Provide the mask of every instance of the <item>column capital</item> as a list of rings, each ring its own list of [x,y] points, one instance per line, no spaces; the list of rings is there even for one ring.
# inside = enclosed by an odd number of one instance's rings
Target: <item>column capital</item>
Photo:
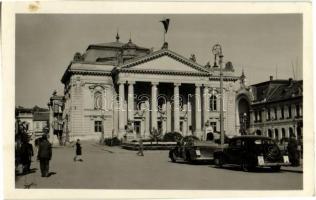
[[[172,83],[174,84],[174,87],[178,87],[181,86],[181,83],[177,82]]]
[[[135,81],[127,81],[127,84],[129,85],[133,85],[137,82]]]
[[[151,83],[152,86],[156,86],[160,83],[156,81],[152,82]]]
[[[201,87],[203,85],[199,83],[197,83],[196,82],[195,87]]]
[[[116,82],[119,84],[125,84],[127,82],[124,80],[120,80]]]
[[[205,88],[210,89],[210,84],[203,84],[204,89]]]

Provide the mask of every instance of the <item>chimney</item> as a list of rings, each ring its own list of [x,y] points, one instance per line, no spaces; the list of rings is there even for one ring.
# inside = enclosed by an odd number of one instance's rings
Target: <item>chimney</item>
[[[273,76],[271,75],[270,77],[270,81],[272,81],[273,80]]]

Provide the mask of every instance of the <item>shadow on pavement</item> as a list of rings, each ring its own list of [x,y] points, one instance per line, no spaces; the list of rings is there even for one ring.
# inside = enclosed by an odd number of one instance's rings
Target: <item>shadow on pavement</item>
[[[303,173],[303,170],[297,169],[291,169],[281,168],[281,171],[289,172],[298,173]]]
[[[24,173],[25,172],[20,173],[16,171],[16,176],[23,176],[29,174],[35,173],[38,169],[37,168],[33,168],[31,169],[29,170],[31,171]]]
[[[288,170],[284,170],[282,167],[280,171],[273,171],[271,168],[267,167],[265,168],[256,168],[252,170],[247,172],[248,173],[281,173],[286,171],[290,172],[294,172],[296,171]],[[220,168],[221,167],[217,167],[213,165],[209,166],[216,169],[221,169],[235,171],[241,171],[241,172],[243,171],[240,166],[236,165],[229,165],[223,166]]]
[[[179,164],[195,165],[210,165],[210,162],[194,162],[180,161],[173,162],[169,160],[168,162],[170,163]]]
[[[58,174],[55,172],[49,172],[47,176],[48,177],[52,176],[53,175]]]

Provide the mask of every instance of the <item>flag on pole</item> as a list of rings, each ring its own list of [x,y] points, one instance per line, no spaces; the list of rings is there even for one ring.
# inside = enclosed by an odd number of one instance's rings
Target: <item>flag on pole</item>
[[[165,30],[165,33],[167,33],[169,25],[169,23],[170,19],[168,18],[169,19],[165,19],[159,22],[162,22]]]

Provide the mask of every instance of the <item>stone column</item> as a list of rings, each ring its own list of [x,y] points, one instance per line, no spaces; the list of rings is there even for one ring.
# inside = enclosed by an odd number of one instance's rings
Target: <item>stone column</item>
[[[162,134],[165,134],[167,131],[167,107],[166,109],[167,105],[165,102],[162,106],[162,109],[164,113],[164,116],[162,118]]]
[[[124,121],[125,123],[124,116],[125,118],[124,113],[124,101],[125,97],[124,84],[125,83],[121,82],[119,84],[119,134],[121,138],[125,132],[125,125]]]
[[[203,126],[205,129],[205,125],[209,118],[209,88],[206,86],[204,86],[203,93],[204,104],[203,113],[203,122],[204,120]]]
[[[151,85],[152,85],[151,90],[151,131],[155,128],[157,131],[157,87],[158,83],[156,82],[152,82]]]
[[[172,122],[172,108],[170,100],[168,98],[167,103],[167,108],[166,112],[167,118],[167,132],[171,132],[172,128],[171,130],[172,124],[171,126]]]
[[[128,85],[128,120],[133,121],[134,121],[134,87],[133,87],[135,83],[136,82],[130,82],[129,80]]]
[[[196,84],[195,87],[195,134],[198,138],[200,136],[201,132],[201,105],[200,88],[201,86]]]
[[[180,121],[180,112],[179,95],[179,86],[182,84],[178,83],[174,83],[174,132],[180,132],[180,127],[179,129]]]

